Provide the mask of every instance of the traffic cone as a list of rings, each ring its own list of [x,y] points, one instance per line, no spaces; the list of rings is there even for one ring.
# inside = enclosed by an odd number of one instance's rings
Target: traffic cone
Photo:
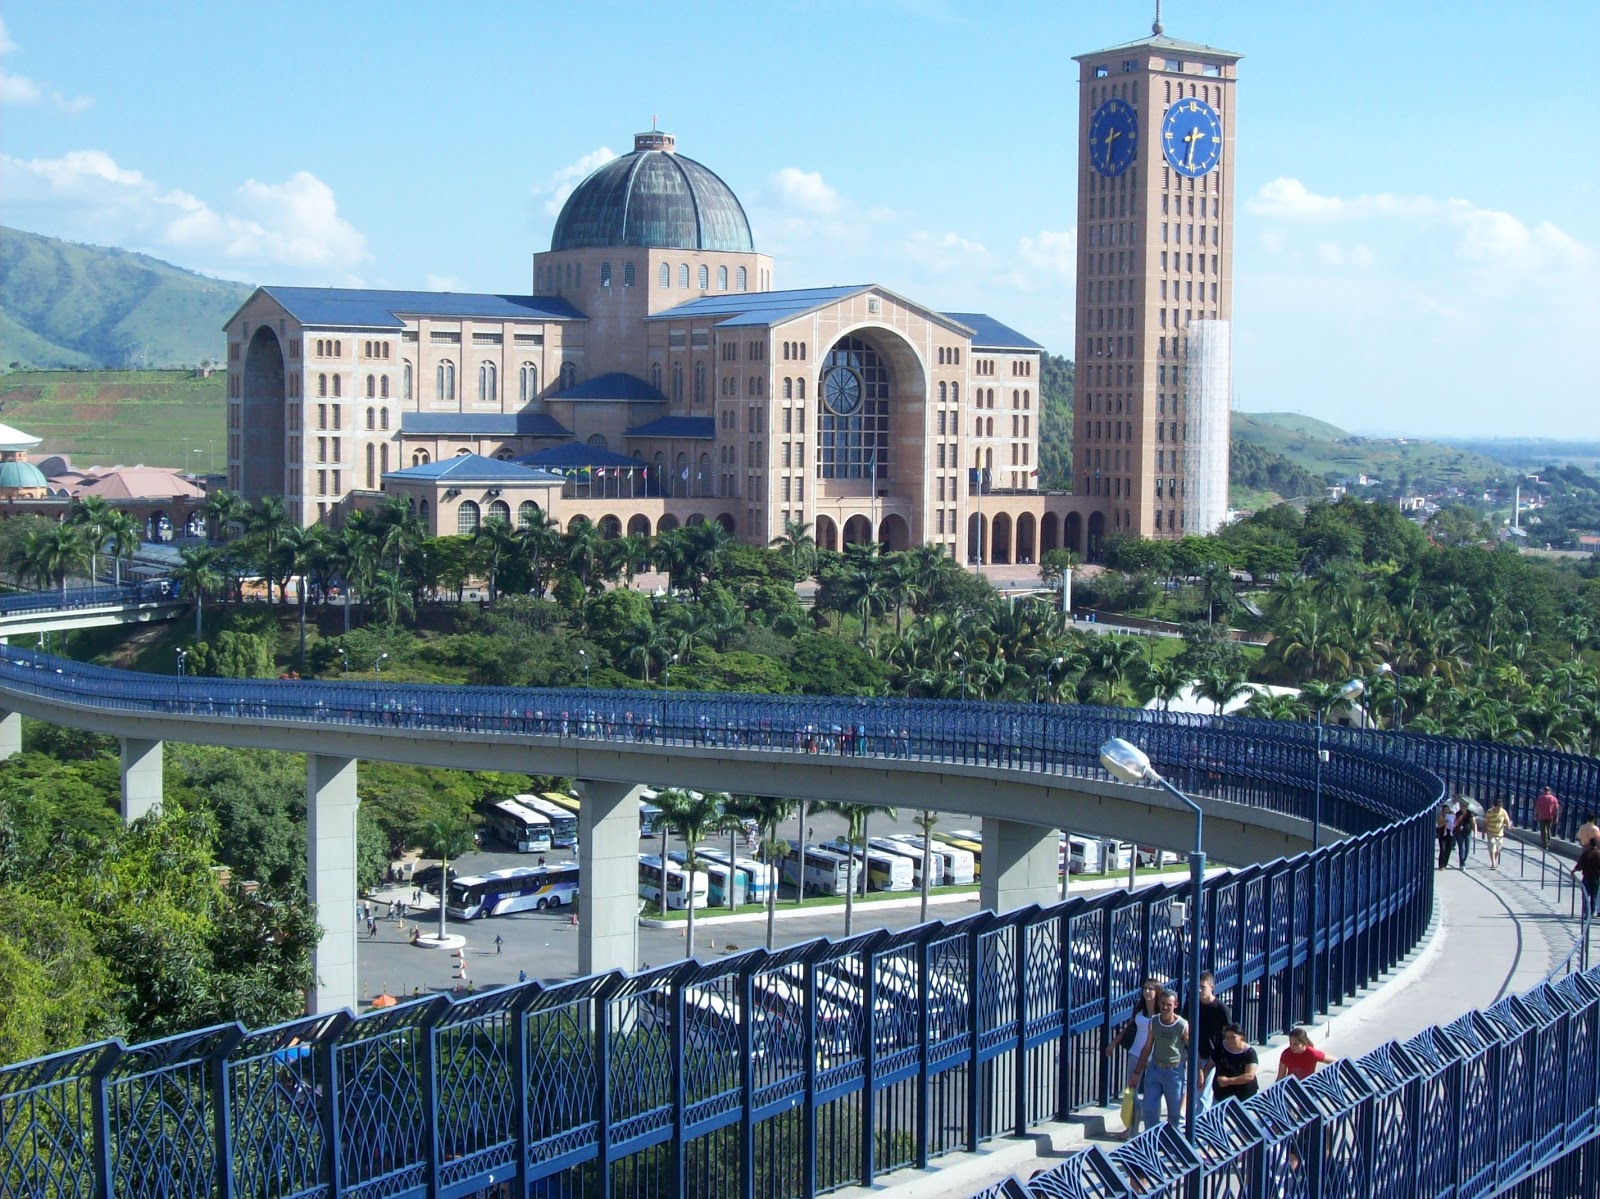
[[[457,947],[455,951],[456,959],[456,972],[454,976],[456,981],[465,981],[467,978],[467,971],[463,947]]]

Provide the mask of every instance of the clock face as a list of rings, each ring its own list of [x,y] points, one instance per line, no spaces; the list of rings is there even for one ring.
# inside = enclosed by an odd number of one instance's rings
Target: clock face
[[[1131,105],[1119,98],[1107,101],[1098,108],[1092,117],[1089,129],[1088,152],[1091,165],[1102,175],[1112,178],[1121,174],[1134,162],[1137,148],[1138,125],[1136,112]]]
[[[840,365],[831,368],[823,378],[823,398],[829,409],[841,416],[852,416],[860,407],[863,400],[861,376],[848,367]]]
[[[1165,158],[1174,170],[1185,176],[1198,177],[1206,174],[1218,164],[1222,147],[1222,132],[1218,115],[1207,103],[1192,98],[1180,100],[1168,109],[1162,125],[1162,142]]]

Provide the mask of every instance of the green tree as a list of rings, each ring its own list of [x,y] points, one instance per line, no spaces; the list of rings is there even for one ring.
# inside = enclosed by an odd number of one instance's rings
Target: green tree
[[[862,896],[866,894],[868,870],[866,857],[869,819],[874,812],[886,815],[892,820],[896,818],[895,808],[879,805],[825,801],[815,805],[817,810],[832,812],[844,816],[847,822],[846,840],[856,853],[851,864],[851,884],[846,893],[845,922],[845,937],[852,935],[854,898],[858,883]]]
[[[736,818],[754,820],[760,829],[762,860],[773,872],[766,899],[766,948],[771,952],[775,939],[775,920],[778,886],[782,876],[782,862],[789,850],[788,843],[778,837],[778,828],[795,814],[796,801],[783,798],[745,795],[732,798],[725,806],[725,813]]]
[[[192,597],[195,607],[195,636],[197,640],[203,635],[203,606],[206,597],[220,589],[223,583],[223,577],[219,569],[220,552],[209,547],[186,546],[181,548],[179,564],[172,570],[172,577],[184,593]]]
[[[476,846],[472,828],[464,821],[437,820],[429,822],[418,831],[420,844],[425,855],[440,858],[441,870],[439,897],[439,921],[437,937],[442,941],[446,936],[449,866],[450,861],[459,859]]]
[[[695,951],[695,913],[693,877],[698,865],[695,849],[708,833],[721,827],[723,808],[729,797],[720,793],[707,794],[676,788],[668,788],[659,792],[655,804],[662,810],[661,822],[685,842],[685,869],[690,881],[687,910],[686,957],[693,958]]]

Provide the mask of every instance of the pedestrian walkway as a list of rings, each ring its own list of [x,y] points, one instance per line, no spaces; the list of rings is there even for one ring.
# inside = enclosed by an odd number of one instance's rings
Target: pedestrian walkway
[[[1405,1041],[1430,1025],[1449,1022],[1467,1010],[1487,1008],[1507,996],[1533,988],[1569,953],[1580,927],[1566,873],[1572,862],[1551,853],[1542,870],[1538,848],[1508,844],[1498,871],[1490,871],[1481,840],[1463,870],[1453,867],[1437,872],[1434,922],[1422,944],[1397,970],[1332,1014],[1314,1029],[1313,1042],[1336,1058],[1357,1058],[1390,1041]],[[977,1155],[951,1155],[938,1170],[902,1172],[882,1179],[869,1191],[853,1187],[835,1194],[897,1199],[966,1199],[1012,1173],[1025,1180],[1096,1141],[1113,1144],[1122,1125],[1116,1112],[1095,1108],[1067,1122],[1045,1126],[1026,1140],[999,1140]],[[1284,1037],[1258,1048],[1262,1086],[1274,1082]]]

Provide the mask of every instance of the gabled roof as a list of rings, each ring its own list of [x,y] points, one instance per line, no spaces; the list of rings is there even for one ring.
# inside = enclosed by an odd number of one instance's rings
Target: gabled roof
[[[544,320],[586,320],[586,316],[559,297],[522,296],[469,293],[267,286],[256,289],[269,295],[300,323],[313,327],[393,329],[403,328],[402,314],[456,318]]]
[[[972,343],[973,349],[1007,350],[1011,349],[1042,350],[1042,345],[983,313],[943,313],[946,318],[973,330]]]
[[[561,485],[564,481],[557,476],[510,461],[505,461],[474,454],[468,454],[384,473],[384,480],[446,482],[451,484],[532,485]]]
[[[401,416],[401,434],[425,436],[490,436],[569,437],[573,434],[546,412],[522,412],[509,414],[487,413],[439,413],[405,412]]]
[[[700,439],[711,440],[715,439],[715,418],[709,417],[667,416],[627,430],[623,434],[627,437],[652,438]]]
[[[730,293],[703,297],[654,314],[645,319],[724,318],[717,323],[732,325],[773,325],[867,290],[870,285],[849,285],[784,291]]]
[[[546,470],[561,470],[590,467],[644,467],[644,462],[609,450],[580,443],[572,443],[564,445],[555,446],[519,457],[513,461],[531,468]]]
[[[1171,38],[1160,33],[1084,54],[1074,56],[1074,60],[1079,62],[1105,54],[1142,49],[1201,55],[1233,61],[1242,60],[1242,54],[1198,43]]]
[[[633,402],[666,403],[666,397],[645,381],[624,372],[612,372],[583,381],[568,389],[550,396],[549,400]]]

